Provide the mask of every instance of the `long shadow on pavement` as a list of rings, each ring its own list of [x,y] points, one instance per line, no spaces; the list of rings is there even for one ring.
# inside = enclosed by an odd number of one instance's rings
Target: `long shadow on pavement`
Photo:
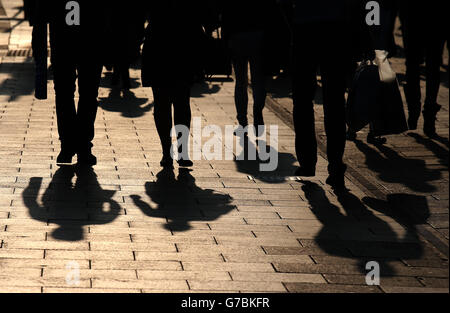
[[[441,164],[447,166],[448,168],[449,160],[449,151],[432,140],[433,139],[426,138],[420,135],[415,133],[412,133],[408,135],[413,138],[420,144],[424,146],[427,150],[432,151],[435,155],[440,161]],[[449,146],[449,142],[447,138],[441,137],[437,137],[436,140],[445,145],[448,147]]]
[[[210,95],[215,94],[220,92],[222,88],[221,87],[218,83],[221,83],[230,81],[230,79],[222,78],[224,79],[216,78],[215,79],[207,80],[203,80],[195,84],[194,85],[191,90],[191,97],[194,98],[201,98],[206,96],[204,95]]]
[[[367,274],[366,264],[371,261],[379,262],[382,278],[396,275],[396,268],[390,264],[394,261],[409,260],[419,260],[424,253],[424,247],[414,240],[418,238],[414,226],[406,228],[405,238],[400,238],[392,228],[390,224],[375,213],[377,211],[397,220],[398,215],[394,207],[390,205],[389,200],[385,202],[370,198],[360,199],[350,192],[344,192],[337,195],[339,206],[330,201],[324,189],[316,183],[304,181],[302,188],[313,212],[323,226],[319,233],[315,238],[316,244],[329,255],[356,260],[361,273]],[[394,197],[393,201],[401,199],[401,195]]]
[[[2,75],[7,74],[9,76],[2,81],[0,85],[0,96],[5,95],[9,97],[8,101],[13,102],[22,96],[32,95],[35,89],[34,74],[34,67],[33,63],[25,62],[27,63],[19,63],[15,62],[13,63],[4,63],[0,64],[0,72]]]
[[[221,194],[209,189],[203,189],[197,186],[193,177],[189,169],[180,169],[178,177],[176,177],[173,169],[163,169],[157,176],[156,182],[148,182],[146,185],[146,191],[151,203],[146,203],[141,196],[133,195],[131,197],[136,205],[141,209],[144,214],[150,217],[165,217],[168,221],[165,228],[173,232],[183,232],[192,229],[190,222],[201,221],[213,221],[237,208],[232,203],[232,199],[229,195]]]
[[[107,111],[112,112],[122,113],[122,116],[126,118],[135,118],[142,117],[153,109],[154,103],[150,103],[147,98],[138,98],[132,91],[128,90],[121,90],[117,88],[112,88],[107,98],[100,98],[99,105],[101,108]]]
[[[430,183],[442,179],[442,174],[440,170],[427,168],[426,164],[424,160],[406,158],[402,156],[397,152],[386,146],[377,146],[377,150],[361,141],[357,140],[355,144],[358,149],[363,152],[366,158],[366,164],[371,171],[378,174],[378,178],[382,181],[389,183],[401,184],[414,192],[427,193],[433,192],[438,189]]]
[[[297,167],[294,165],[297,161],[293,155],[289,153],[281,153],[271,146],[267,144],[264,140],[259,140],[257,144],[247,138],[239,136],[237,140],[242,152],[235,157],[235,164],[237,169],[240,173],[244,173],[264,182],[271,183],[281,183],[285,182],[285,178],[293,175]],[[278,159],[276,169],[272,171],[262,171],[262,167],[264,164],[269,165],[272,160],[271,159],[276,154]],[[251,155],[250,151],[257,151],[266,148],[266,153],[268,153],[269,159],[267,160],[260,160],[259,157],[263,158],[262,155],[258,155],[258,151],[256,157]],[[255,148],[258,144],[259,149]]]
[[[29,184],[22,194],[24,202],[29,211],[30,216],[36,220],[51,224],[59,225],[51,235],[54,239],[65,241],[81,241],[84,237],[83,233],[85,226],[107,224],[115,220],[119,215],[121,207],[113,198],[115,191],[102,189],[98,181],[94,170],[90,168],[77,168],[70,166],[66,166],[58,169],[54,175],[51,182],[42,197],[42,206],[38,201],[38,195],[42,186],[43,179],[37,177],[31,178]],[[72,181],[76,175],[76,181],[74,185]]]

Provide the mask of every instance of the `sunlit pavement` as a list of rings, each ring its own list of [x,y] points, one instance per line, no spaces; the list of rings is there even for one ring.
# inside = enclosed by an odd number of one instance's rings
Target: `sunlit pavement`
[[[424,239],[419,230],[424,221],[412,222],[391,204],[403,201],[404,191],[389,201],[376,195],[349,174],[350,194],[338,197],[324,183],[326,177],[326,160],[320,157],[317,178],[298,182],[291,176],[297,164],[294,155],[294,134],[290,126],[269,109],[265,111],[266,124],[278,126],[279,168],[273,173],[258,172],[258,162],[197,160],[192,171],[175,169],[173,173],[162,171],[159,165],[161,149],[153,118],[152,89],[140,87],[139,70],[132,71],[134,89],[124,94],[109,88],[110,74],[103,75],[94,151],[100,162],[92,171],[56,167],[55,160],[59,150],[54,102],[53,82],[49,81],[49,100],[37,101],[33,96],[33,63],[29,58],[13,55],[25,55],[30,46],[30,27],[11,18],[13,30],[8,43],[8,52],[1,56],[0,77],[0,292],[333,292],[448,292],[448,257],[435,245]],[[193,116],[201,118],[203,125],[235,125],[233,81],[217,80],[196,86],[193,91],[192,106]],[[8,17],[22,17],[18,11],[21,1],[9,0],[3,2]],[[379,265],[380,285],[373,285],[375,271]],[[448,214],[448,196],[444,206],[440,209]],[[448,174],[441,173],[448,190]],[[222,141],[224,151],[233,148]]]

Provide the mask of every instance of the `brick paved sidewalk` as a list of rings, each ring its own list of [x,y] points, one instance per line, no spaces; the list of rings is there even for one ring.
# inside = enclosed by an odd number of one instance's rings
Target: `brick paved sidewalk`
[[[418,131],[410,132],[397,136],[389,136],[387,145],[380,147],[367,144],[366,140],[368,128],[361,132],[356,142],[348,142],[346,150],[346,161],[351,167],[348,174],[350,178],[367,192],[378,198],[388,201],[394,209],[401,211],[417,225],[418,231],[448,256],[449,202],[449,171],[448,167],[449,147],[449,98],[448,71],[443,67],[441,71],[442,81],[438,102],[442,107],[442,111],[438,114],[437,131],[441,138],[432,141],[423,134],[423,118],[420,119]],[[271,98],[269,104],[283,120],[292,126],[292,103],[290,83],[288,79],[282,78],[271,82]],[[403,44],[399,24],[396,33],[396,41],[400,48],[400,55],[391,60],[394,68],[398,74],[401,85],[404,84],[405,70],[405,60],[401,57]],[[316,98],[316,110],[318,125],[318,134],[323,143],[326,139],[323,122],[322,98],[319,92]],[[448,52],[446,48],[444,56],[444,63],[448,68]],[[422,93],[425,98],[425,82],[422,80]],[[404,101],[406,113],[406,101]]]
[[[159,141],[153,119],[152,94],[149,88],[136,88],[126,95],[108,89],[110,75],[105,72],[100,93],[101,104],[96,125],[95,153],[100,160],[93,172],[77,173],[55,167],[55,159],[59,149],[52,82],[49,82],[50,100],[38,101],[32,97],[33,65],[28,58],[5,56],[0,67],[0,276],[0,292],[297,292],[448,292],[448,258],[419,237],[414,225],[402,226],[400,217],[393,215],[384,201],[375,199],[350,181],[351,195],[339,198],[323,183],[326,176],[326,161],[320,157],[318,177],[314,180],[299,182],[287,177],[296,167],[292,129],[270,111],[266,111],[266,123],[279,126],[280,168],[275,172],[262,175],[255,170],[255,162],[197,161],[192,172],[176,169],[174,175],[161,172]],[[194,88],[192,101],[193,117],[201,117],[203,125],[234,125],[233,82],[217,81],[199,85]],[[22,23],[12,31],[10,50],[29,43],[29,28]],[[381,267],[381,286],[366,286],[367,261],[378,261]],[[13,16],[20,1],[3,2],[9,17]],[[80,273],[79,283],[74,285],[74,271],[78,265]],[[139,71],[133,69],[132,76],[138,86]]]

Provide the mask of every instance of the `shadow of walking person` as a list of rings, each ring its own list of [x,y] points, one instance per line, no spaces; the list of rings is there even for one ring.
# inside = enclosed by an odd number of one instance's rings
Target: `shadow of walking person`
[[[379,179],[388,183],[400,184],[414,192],[427,193],[436,191],[436,187],[431,184],[431,182],[436,181],[442,178],[442,174],[440,170],[432,169],[427,168],[425,161],[420,159],[415,159],[405,158],[392,149],[386,146],[377,146],[378,151],[372,148],[361,141],[357,140],[355,142],[356,147],[366,156],[366,164],[370,170],[378,174]]]
[[[146,185],[146,191],[151,201],[151,204],[147,203],[138,195],[132,195],[131,197],[136,205],[141,209],[143,213],[150,217],[164,217],[168,220],[165,228],[173,232],[183,232],[192,229],[190,222],[213,221],[237,208],[231,204],[232,199],[229,195],[221,194],[209,189],[202,189],[196,185],[195,180],[188,169],[180,169],[177,179],[172,169],[165,168],[158,174],[156,182],[148,182]]]
[[[337,194],[337,199],[340,205],[331,203],[324,190],[315,183],[304,181],[303,190],[312,210],[323,226],[315,240],[319,247],[329,255],[352,259],[356,260],[361,273],[366,274],[366,264],[371,261],[375,261],[379,263],[382,277],[389,277],[395,275],[396,269],[389,263],[403,259],[420,259],[423,253],[423,247],[416,241],[417,235],[413,228],[407,228],[407,232],[404,238],[400,238],[388,222],[376,215],[357,197],[348,191]]]
[[[136,118],[141,117],[152,110],[154,104],[149,102],[147,98],[138,98],[132,91],[128,90],[121,90],[117,88],[112,88],[107,98],[100,98],[99,105],[104,110],[111,112],[115,112],[122,113],[122,116],[128,118]]]
[[[22,63],[20,63],[17,61],[4,61],[0,66],[0,75],[2,76],[0,79],[0,96],[9,97],[4,101],[9,102],[14,102],[18,100],[23,96],[27,96],[32,95],[35,89],[34,74],[34,65],[31,61],[31,59],[28,59]]]
[[[120,213],[121,207],[113,198],[115,191],[111,190],[103,190],[99,184],[95,173],[92,168],[77,168],[70,166],[58,168],[52,180],[42,197],[42,206],[38,201],[38,195],[42,185],[43,178],[31,178],[28,186],[23,192],[23,200],[32,218],[39,221],[59,225],[50,235],[55,239],[65,241],[79,241],[83,240],[84,227],[91,225],[101,225],[109,223],[116,219]],[[73,177],[77,177],[74,185],[73,181]]]
[[[268,183],[276,184],[285,182],[286,178],[292,176],[296,169],[295,163],[297,162],[296,158],[291,154],[287,153],[281,153],[272,146],[268,145],[266,141],[258,139],[256,143],[251,140],[246,136],[238,136],[236,139],[240,150],[237,154],[234,161],[238,172],[249,175],[258,180]],[[273,170],[266,170],[266,168],[276,168]]]
[[[413,138],[420,144],[424,146],[425,148],[434,153],[434,154],[439,160],[442,165],[447,166],[447,170],[448,170],[449,158],[449,150],[436,143],[434,140],[427,138],[415,133],[410,133],[409,136]],[[447,138],[437,136],[436,139],[439,142],[444,145],[449,146],[449,142]]]
[[[191,91],[191,97],[194,98],[201,98],[215,94],[220,92],[222,88],[219,84],[208,81],[203,80],[193,85],[193,87]]]

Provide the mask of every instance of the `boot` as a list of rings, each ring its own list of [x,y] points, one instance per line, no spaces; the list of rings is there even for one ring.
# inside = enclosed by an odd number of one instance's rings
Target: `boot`
[[[92,153],[92,148],[90,147],[83,147],[85,148],[80,148],[77,154],[78,156],[78,165],[81,166],[91,167],[97,165],[97,159]]]
[[[345,179],[345,173],[347,169],[347,167],[344,163],[338,166],[332,165],[330,164],[328,168],[329,172],[329,176],[326,182],[329,185],[336,191],[342,191],[346,190]]]
[[[412,95],[412,94],[409,87],[408,89],[408,85],[404,85],[404,90],[408,106],[409,116],[408,121],[408,125],[410,130],[417,130],[418,126],[418,122],[420,117],[421,106],[420,95]]]
[[[437,114],[441,109],[441,105],[435,104],[431,106],[427,106],[425,110],[423,111],[424,123],[424,134],[430,138],[433,138],[437,136],[436,130],[436,126]]]
[[[376,146],[379,145],[385,145],[387,143],[387,139],[383,137],[379,136],[374,136],[374,134],[370,133],[369,133],[367,138],[367,142]]]
[[[70,165],[72,164],[72,160],[76,153],[75,154],[75,149],[70,145],[66,143],[62,143],[61,146],[61,151],[58,156],[57,159],[56,164],[59,166]]]

